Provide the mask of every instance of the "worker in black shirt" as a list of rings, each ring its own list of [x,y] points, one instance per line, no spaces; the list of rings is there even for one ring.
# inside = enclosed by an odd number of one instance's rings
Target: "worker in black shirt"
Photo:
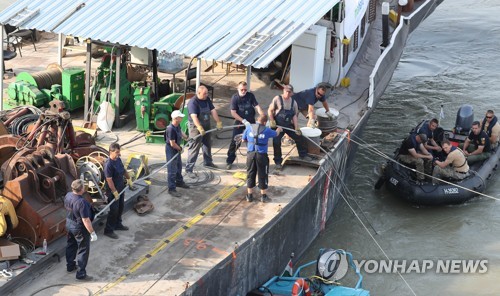
[[[464,143],[463,148],[464,153],[467,157],[468,164],[471,164],[487,159],[491,156],[491,151],[490,140],[487,133],[483,130],[481,130],[481,126],[479,121],[474,121],[472,124],[471,130],[467,138]]]
[[[94,217],[90,203],[82,196],[85,192],[84,184],[82,180],[78,179],[71,183],[72,192],[67,193],[64,200],[64,204],[67,211],[66,223],[67,235],[66,260],[67,264],[67,271],[72,272],[76,270],[76,280],[92,281],[92,277],[87,275],[86,270],[90,249],[90,242],[98,239],[92,225],[92,221]]]
[[[235,120],[234,125],[244,124],[246,126],[238,127],[234,127],[231,142],[227,153],[226,168],[228,170],[232,168],[232,164],[236,158],[237,145],[234,137],[243,133],[247,125],[255,123],[255,109],[261,116],[264,113],[257,101],[253,93],[248,91],[248,84],[242,80],[238,85],[238,92],[231,97],[231,115]]]
[[[424,173],[431,174],[432,168],[432,164],[433,156],[425,148],[422,144],[427,142],[427,135],[423,133],[417,135],[413,134],[410,134],[409,137],[404,140],[402,146],[400,147],[398,159],[400,162],[410,165],[415,165],[417,172],[417,179],[420,181],[424,181],[425,177]]]

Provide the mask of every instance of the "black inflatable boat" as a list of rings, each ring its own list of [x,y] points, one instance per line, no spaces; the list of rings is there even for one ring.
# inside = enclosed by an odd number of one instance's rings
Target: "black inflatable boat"
[[[389,191],[394,193],[399,197],[412,203],[419,205],[436,205],[459,204],[467,201],[476,196],[480,193],[484,192],[492,176],[496,172],[500,158],[500,150],[498,147],[492,154],[490,158],[478,163],[470,165],[470,173],[468,177],[460,181],[443,179],[449,183],[442,182],[434,186],[430,179],[423,183],[417,182],[415,171],[409,169],[397,162],[397,158],[399,149],[397,149],[392,160],[388,161],[383,168],[380,178],[375,186],[378,190],[384,184]],[[438,135],[435,140],[439,143],[444,138],[449,139],[454,145],[458,145],[464,142],[470,130],[473,120],[473,110],[471,105],[464,105],[459,110],[457,114],[456,124],[453,131],[448,131],[436,129],[434,133]]]

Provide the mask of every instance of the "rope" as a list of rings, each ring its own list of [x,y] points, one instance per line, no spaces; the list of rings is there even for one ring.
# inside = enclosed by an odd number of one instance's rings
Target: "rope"
[[[174,159],[180,155],[180,153],[177,153],[177,154],[164,164],[160,167],[154,171],[149,174],[137,179],[131,183],[133,184],[140,181],[145,180],[156,174],[169,165]],[[114,199],[109,203],[100,211],[95,215],[94,220],[94,221],[107,210],[109,209],[112,204],[117,200],[115,199]],[[196,139],[202,136],[203,135],[199,134],[198,135],[192,138],[182,147],[183,149],[187,146],[189,147],[190,143],[194,142]],[[240,125],[233,125],[231,126],[227,126],[222,128],[222,130],[227,129],[233,129],[231,128],[242,126]],[[219,129],[215,128],[206,131],[206,134],[217,131]],[[126,191],[127,187],[126,185],[125,188],[118,194],[120,195]],[[221,147],[220,149],[215,152],[216,153],[222,149]]]
[[[363,222],[359,216],[344,196],[344,195],[339,192],[341,196],[348,206],[352,212],[361,224],[366,231],[370,237],[375,243],[382,253],[387,259],[388,260],[390,260],[389,256],[386,253],[372,234]],[[397,272],[398,274],[403,281],[413,294],[414,295],[416,296],[416,294],[400,272],[398,270]],[[320,166],[320,167],[331,182],[334,182],[328,174],[328,172],[322,167],[324,166]]]
[[[343,188],[348,193],[348,197],[355,202],[357,206],[360,210],[363,216],[372,229],[377,235],[378,233],[377,231],[369,220],[365,213],[357,202],[347,186],[343,180],[342,176],[340,176],[339,171],[345,171],[345,169],[344,169],[347,165],[347,157],[342,157],[343,160],[339,169],[335,170],[333,170],[341,184],[341,189]],[[329,157],[331,158],[326,150],[317,143],[306,136],[302,136],[305,138],[309,141],[316,146]],[[280,126],[282,129],[286,129],[295,132],[295,130],[288,128]],[[342,192],[339,190],[336,191],[343,196]],[[336,182],[332,184],[336,185]],[[333,159],[332,162],[334,163]]]
[[[371,233],[368,228],[354,209],[348,201],[342,192],[337,191],[341,196],[352,212],[375,243],[385,257],[390,260],[389,256],[386,253],[375,238]],[[309,137],[303,136],[312,142],[319,147],[322,151],[326,153],[327,157],[334,163],[334,160],[328,152],[318,144],[308,138]],[[398,270],[398,274],[403,281],[412,293],[416,296],[416,294],[412,288],[399,271]],[[331,178],[331,177],[328,173],[321,164],[320,167],[323,171],[332,184],[337,184]],[[332,170],[337,174],[338,178],[341,182],[345,186],[341,178],[338,174],[338,170]]]

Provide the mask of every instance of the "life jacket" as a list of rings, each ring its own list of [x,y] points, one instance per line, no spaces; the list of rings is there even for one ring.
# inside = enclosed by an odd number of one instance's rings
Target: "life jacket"
[[[267,144],[267,140],[264,142],[259,142],[259,135],[265,130],[266,126],[259,123],[257,124],[252,124],[252,130],[254,141],[254,145],[257,146],[266,146]],[[256,147],[255,150],[256,151],[257,151]]]
[[[494,116],[491,121],[487,128],[485,128],[486,120],[486,116],[483,120],[481,125],[483,130],[487,133],[490,138],[491,136],[493,127],[494,127],[497,122],[497,118],[498,117]]]

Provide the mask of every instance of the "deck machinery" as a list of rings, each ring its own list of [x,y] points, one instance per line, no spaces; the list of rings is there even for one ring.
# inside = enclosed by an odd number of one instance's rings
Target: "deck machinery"
[[[117,55],[106,54],[102,57],[101,64],[97,69],[91,89],[91,94],[90,96],[94,110],[97,110],[102,102],[106,101],[110,102],[112,106],[116,106],[115,102],[117,101],[116,94],[116,61]],[[124,60],[125,56],[120,57],[121,66],[120,70],[119,95],[119,110],[120,114],[127,112],[131,109],[133,101],[134,90],[131,83],[127,78],[127,72],[126,61]]]
[[[8,87],[9,104],[15,106],[32,105],[36,107],[48,107],[50,101],[55,100],[59,100],[64,102],[66,110],[71,111],[83,107],[84,103],[85,73],[82,68],[74,67],[63,69],[56,64],[50,64],[46,70],[34,73],[22,72],[18,74],[15,82],[11,83]]]
[[[182,110],[184,98],[184,94],[180,93],[173,93],[163,97],[155,102],[152,94],[151,87],[146,85],[142,81],[134,84],[135,91],[134,95],[137,130],[140,131],[146,132],[146,138],[148,143],[164,143],[163,133],[162,133],[171,122],[171,113],[175,110]],[[187,134],[187,127],[188,117],[187,108],[184,108],[183,113],[186,115],[181,124],[181,130]],[[192,93],[188,93],[187,96],[188,100],[195,95]]]

